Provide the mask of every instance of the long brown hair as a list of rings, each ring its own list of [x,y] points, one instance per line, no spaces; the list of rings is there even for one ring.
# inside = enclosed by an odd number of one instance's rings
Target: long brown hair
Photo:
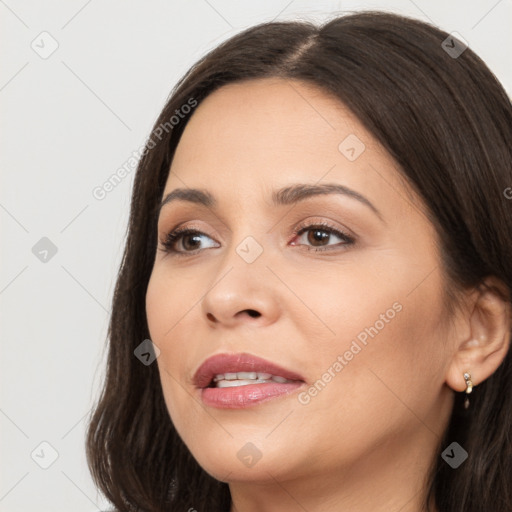
[[[149,138],[135,176],[126,244],[113,298],[108,336],[109,350],[105,384],[87,431],[87,456],[91,473],[98,487],[119,511],[169,512],[193,509],[199,512],[229,511],[231,501],[228,485],[211,477],[195,461],[175,430],[166,409],[156,364],[145,366],[134,355],[134,349],[149,336],[145,312],[145,297],[157,246],[157,214],[173,155],[191,113],[173,123],[169,120],[185,105],[200,104],[204,98],[224,84],[266,77],[299,80],[316,85],[345,104],[396,160],[403,176],[426,204],[429,216],[441,240],[442,262],[449,291],[479,286],[489,274],[501,280],[510,292],[512,288],[512,204],[504,191],[512,185],[512,110],[510,101],[497,79],[470,48],[465,49],[453,40],[443,44],[449,34],[423,22],[388,13],[364,12],[336,18],[320,26],[305,22],[277,22],[260,24],[236,35],[203,57],[176,85]],[[427,501],[434,502],[439,512],[510,512],[512,508],[512,354],[511,350],[495,373],[474,390],[469,411],[463,409],[459,393],[456,397],[453,412],[429,477]],[[458,442],[470,455],[458,469],[453,469],[439,456],[450,442]],[[458,55],[449,49],[464,50]]]

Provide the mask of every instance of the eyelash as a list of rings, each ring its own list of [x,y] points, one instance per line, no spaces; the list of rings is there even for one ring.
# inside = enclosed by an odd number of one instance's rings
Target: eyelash
[[[181,257],[184,256],[194,255],[204,249],[198,249],[194,251],[177,251],[174,247],[177,241],[188,235],[198,235],[210,238],[207,234],[195,229],[186,228],[178,228],[168,233],[165,238],[161,243],[164,248],[162,250],[166,253]],[[336,246],[345,245],[351,245],[355,243],[355,238],[325,222],[317,223],[297,226],[293,232],[294,238],[300,236],[306,232],[315,230],[322,231],[330,235],[334,235],[345,241]],[[334,250],[325,246],[316,248],[312,246],[307,246],[307,251],[320,252]]]

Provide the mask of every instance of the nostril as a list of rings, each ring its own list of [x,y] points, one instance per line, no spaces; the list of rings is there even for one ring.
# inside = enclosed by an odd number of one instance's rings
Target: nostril
[[[215,322],[215,318],[211,313],[207,313],[207,317],[210,321]]]
[[[248,312],[247,313],[252,317],[257,317],[261,316],[259,312],[258,312],[254,310],[250,309],[246,311]]]

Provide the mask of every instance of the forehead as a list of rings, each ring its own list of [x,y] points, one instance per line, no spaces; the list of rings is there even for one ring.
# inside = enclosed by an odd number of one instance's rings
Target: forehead
[[[323,181],[336,182],[360,191],[371,197],[373,202],[389,202],[390,196],[400,199],[396,191],[404,188],[396,163],[354,115],[337,99],[315,86],[301,82],[274,78],[265,78],[226,85],[209,95],[196,109],[186,126],[176,150],[164,194],[175,188],[186,186],[209,189],[217,197],[228,196],[231,201],[255,196],[258,191],[267,196],[271,190],[295,183],[319,184]],[[403,197],[409,192],[402,190]]]
[[[355,117],[337,100],[311,85],[288,80],[267,78],[236,83],[222,87],[210,95],[199,105],[186,127],[174,158],[200,156],[208,151],[211,158],[226,157],[242,144],[254,159],[259,154],[258,161],[279,158],[279,154],[289,156],[295,153],[308,153],[317,159],[320,153],[337,156],[339,143],[343,134],[357,133],[369,143],[374,142]]]

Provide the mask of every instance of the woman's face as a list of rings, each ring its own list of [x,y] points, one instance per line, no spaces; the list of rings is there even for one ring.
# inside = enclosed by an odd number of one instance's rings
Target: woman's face
[[[178,189],[199,189],[212,199],[204,205],[198,193],[168,201],[162,208],[158,221],[159,244],[147,292],[146,309],[151,338],[161,352],[157,362],[167,408],[176,429],[198,462],[215,478],[225,481],[283,481],[323,474],[368,475],[400,460],[403,467],[426,467],[451,410],[453,396],[445,383],[451,347],[444,315],[440,261],[434,229],[421,210],[421,201],[401,183],[395,162],[344,106],[323,92],[299,82],[265,79],[225,86],[209,96],[195,110],[178,145],[165,188],[164,197]],[[201,385],[193,377],[207,358],[219,355],[235,356],[215,359],[217,366],[206,366]],[[168,234],[178,227],[198,231],[169,241],[169,253],[163,245]],[[279,368],[251,362],[250,357],[262,358]],[[277,383],[284,374],[291,382]],[[249,384],[255,376],[265,382]]]

